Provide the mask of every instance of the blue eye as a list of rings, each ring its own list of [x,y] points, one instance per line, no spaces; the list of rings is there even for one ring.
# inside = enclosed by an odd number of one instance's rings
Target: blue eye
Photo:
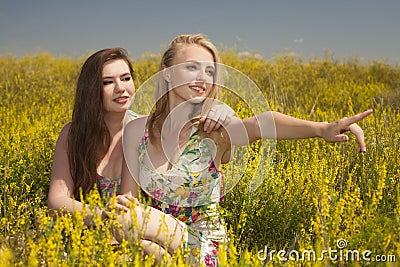
[[[209,76],[214,76],[215,72],[215,70],[210,68],[211,69],[207,69],[206,72]]]
[[[197,70],[197,66],[195,65],[188,65],[186,68],[191,71]]]

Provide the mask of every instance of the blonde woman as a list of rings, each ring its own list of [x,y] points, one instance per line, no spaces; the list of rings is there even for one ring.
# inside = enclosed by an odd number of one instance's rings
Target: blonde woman
[[[198,265],[215,266],[218,262],[217,254],[219,244],[226,242],[226,231],[216,209],[222,195],[223,175],[219,168],[221,163],[229,160],[233,146],[244,146],[262,138],[292,139],[320,137],[329,142],[343,142],[349,139],[343,132],[349,130],[356,136],[360,150],[365,151],[363,131],[356,122],[371,114],[372,110],[330,123],[301,120],[277,112],[269,111],[243,120],[233,117],[228,125],[210,133],[205,132],[201,126],[203,122],[202,115],[213,110],[214,100],[218,98],[219,90],[215,83],[218,72],[217,67],[219,60],[215,46],[203,35],[194,35],[180,35],[173,40],[164,54],[160,66],[161,81],[156,89],[157,93],[155,106],[149,116],[139,118],[131,122],[126,126],[123,138],[126,165],[123,170],[123,178],[120,191],[125,195],[120,200],[121,204],[126,205],[133,198],[137,197],[139,188],[143,190],[151,200],[152,207],[170,215],[186,225],[187,237],[184,244],[191,250],[191,264]]]

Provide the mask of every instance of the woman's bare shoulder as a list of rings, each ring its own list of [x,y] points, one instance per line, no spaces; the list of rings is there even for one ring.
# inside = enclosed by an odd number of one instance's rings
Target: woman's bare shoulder
[[[123,136],[123,140],[126,141],[137,140],[142,138],[145,133],[146,127],[147,117],[149,116],[143,116],[135,119],[127,123],[124,128]]]
[[[57,144],[62,145],[64,148],[67,144],[67,141],[71,125],[71,122],[70,122],[63,126],[63,127],[60,132],[57,140]]]
[[[146,123],[148,116],[142,116],[135,118],[135,119],[128,122],[125,126],[124,131],[128,131],[126,130],[132,131],[135,127],[139,127],[141,130],[142,128],[144,129],[146,125]]]

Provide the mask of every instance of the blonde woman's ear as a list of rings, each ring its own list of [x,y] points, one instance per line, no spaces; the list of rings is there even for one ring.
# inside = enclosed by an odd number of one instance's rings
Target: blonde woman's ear
[[[162,75],[163,77],[168,83],[171,82],[171,69],[166,67],[164,64],[162,67]]]

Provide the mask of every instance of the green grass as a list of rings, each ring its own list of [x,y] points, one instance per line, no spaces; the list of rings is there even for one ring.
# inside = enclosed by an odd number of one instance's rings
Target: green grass
[[[221,204],[221,213],[228,227],[232,243],[228,249],[228,255],[222,254],[222,265],[237,266],[251,266],[267,264],[257,258],[257,252],[267,246],[269,250],[303,251],[310,248],[319,253],[324,249],[337,249],[337,241],[344,238],[347,243],[345,249],[362,251],[371,249],[373,258],[379,254],[400,256],[400,187],[400,67],[380,62],[363,63],[355,59],[340,62],[329,57],[308,60],[282,55],[270,61],[250,57],[241,59],[234,53],[228,51],[222,54],[223,63],[237,69],[250,77],[262,91],[272,109],[301,118],[319,121],[332,121],[373,107],[375,113],[360,123],[365,132],[368,152],[359,155],[354,137],[344,144],[329,144],[320,139],[289,141],[278,141],[272,169],[266,173],[263,184],[254,192],[250,193],[248,188],[253,172],[246,173]],[[0,265],[31,266],[105,266],[113,264],[117,266],[142,266],[144,260],[138,247],[127,241],[117,249],[108,245],[107,240],[109,225],[100,223],[97,229],[89,229],[83,226],[79,216],[68,216],[52,222],[47,215],[46,201],[54,147],[59,131],[70,119],[77,76],[84,58],[60,58],[45,54],[33,54],[19,58],[9,55],[0,59],[0,178],[0,211]],[[157,71],[158,60],[144,57],[133,64],[137,74],[137,87]],[[367,261],[334,261],[325,257],[323,261],[289,261],[289,265],[365,265]],[[66,244],[62,238],[62,231],[72,237]],[[256,151],[257,145],[247,150],[250,159]],[[275,257],[268,265],[279,265],[283,263]],[[181,265],[182,257],[176,256],[173,265]],[[246,110],[237,109],[238,116],[247,116]],[[249,164],[250,171],[257,162],[251,160]],[[382,264],[371,261],[370,266]],[[146,264],[151,265],[151,258]]]

